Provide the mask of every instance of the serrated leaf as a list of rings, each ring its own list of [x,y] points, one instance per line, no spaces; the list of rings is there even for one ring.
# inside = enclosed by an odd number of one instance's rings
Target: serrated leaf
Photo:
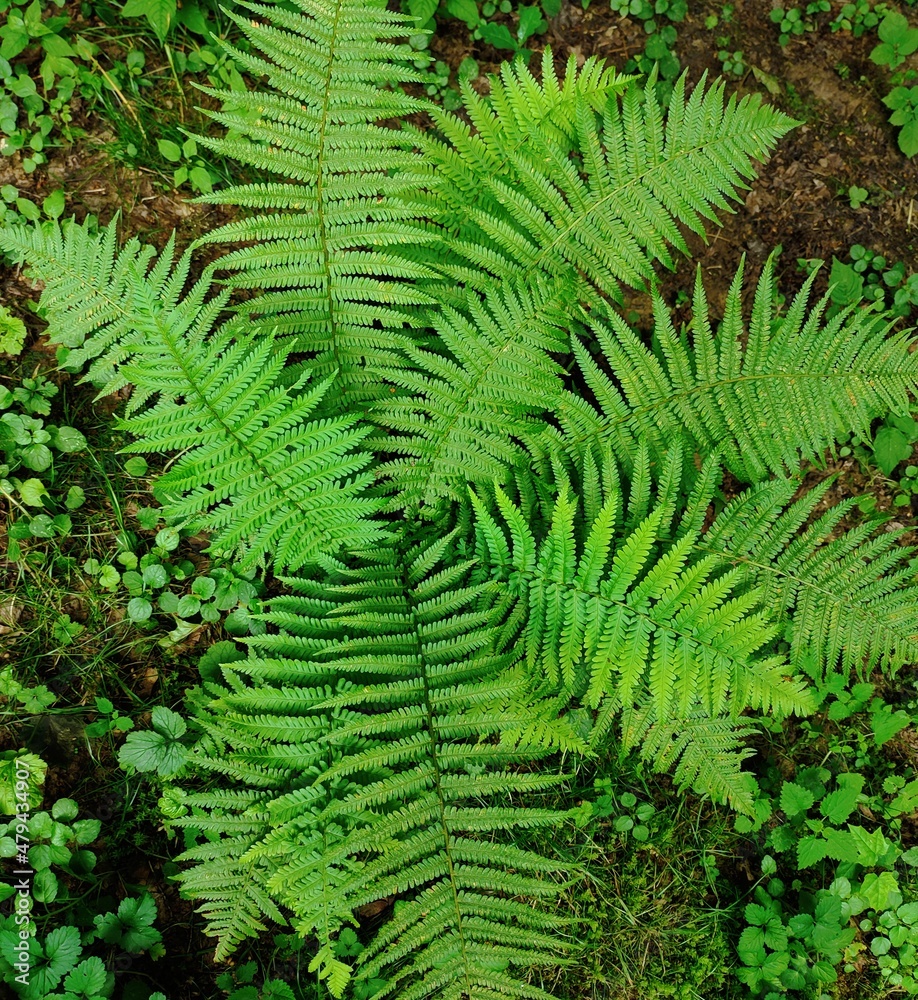
[[[784,782],[781,791],[779,801],[781,809],[789,818],[806,811],[815,803],[815,797],[809,789],[793,782]]]
[[[83,961],[68,974],[64,982],[64,988],[72,993],[89,998],[103,993],[105,987],[107,975],[105,966],[100,957],[92,956]]]
[[[838,825],[844,822],[856,808],[858,799],[864,785],[865,778],[859,774],[843,774],[838,777],[839,788],[825,796],[821,801],[819,806],[821,814],[832,823]]]
[[[816,864],[828,855],[828,846],[824,838],[816,836],[808,836],[800,839],[797,845],[797,867],[803,869]]]

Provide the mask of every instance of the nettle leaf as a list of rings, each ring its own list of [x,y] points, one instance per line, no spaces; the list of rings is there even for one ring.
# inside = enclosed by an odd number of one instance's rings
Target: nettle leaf
[[[828,821],[837,825],[845,821],[856,808],[861,793],[865,782],[864,776],[859,774],[840,774],[837,779],[838,789],[828,794],[821,800],[819,808],[821,813]]]
[[[809,789],[793,782],[784,782],[781,790],[779,802],[782,810],[789,818],[806,811],[815,803],[815,797]]]
[[[797,844],[797,867],[802,869],[813,866],[829,855],[829,845],[824,838],[817,836],[807,836],[800,839]]]

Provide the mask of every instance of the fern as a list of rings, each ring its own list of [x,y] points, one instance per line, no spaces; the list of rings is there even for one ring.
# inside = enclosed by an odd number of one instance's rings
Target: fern
[[[634,488],[626,502],[613,462],[605,461],[598,495],[584,518],[564,487],[539,538],[502,488],[496,488],[494,514],[473,494],[479,524],[477,552],[526,611],[518,616],[530,674],[597,711],[593,740],[603,738],[617,713],[642,719],[640,728],[687,733],[677,754],[671,742],[658,735],[642,749],[660,767],[668,767],[683,753],[695,760],[681,765],[690,783],[745,809],[752,803],[747,782],[739,777],[740,755],[700,753],[689,733],[724,734],[724,746],[738,746],[726,734],[744,710],[755,709],[780,716],[815,709],[803,682],[789,679],[786,659],[773,649],[778,630],[762,586],[750,585],[742,568],[732,565],[726,553],[712,551],[696,511],[707,507],[713,491],[703,491],[681,525],[670,521],[686,516],[676,497],[682,482],[682,456],[678,450],[669,454],[658,495]],[[722,519],[736,522],[729,504]]]
[[[753,173],[752,160],[764,160],[778,139],[796,122],[761,103],[758,95],[725,101],[722,81],[706,88],[703,80],[686,99],[684,77],[676,83],[665,119],[651,88],[644,91],[589,61],[578,74],[572,62],[562,83],[555,74],[550,51],[545,51],[540,84],[522,63],[505,66],[487,101],[465,84],[462,95],[470,123],[438,108],[430,111],[437,130],[413,133],[418,146],[443,180],[429,209],[451,235],[447,246],[460,260],[446,272],[474,286],[476,270],[503,279],[538,272],[575,280],[579,272],[585,287],[618,299],[620,283],[640,287],[652,278],[654,260],[673,266],[669,246],[688,252],[678,223],[704,235],[703,220],[715,221],[714,209],[726,210]]]
[[[564,307],[571,299],[568,285],[535,281],[528,287],[512,282],[490,289],[486,297],[470,290],[464,312],[446,306],[435,320],[440,350],[411,349],[406,352],[410,365],[381,367],[378,374],[412,395],[397,396],[375,408],[372,418],[388,432],[399,432],[399,437],[379,436],[368,442],[372,447],[405,456],[379,464],[378,475],[392,478],[399,489],[399,506],[435,503],[440,496],[462,497],[466,483],[505,478],[506,470],[524,456],[520,441],[543,427],[539,419],[547,401],[562,394],[561,368],[552,355],[568,349]]]
[[[868,437],[871,420],[883,412],[907,412],[910,396],[918,384],[918,360],[912,352],[913,338],[908,332],[891,333],[891,319],[853,306],[825,321],[828,295],[807,310],[815,273],[805,284],[782,318],[775,314],[776,288],[773,253],[759,278],[749,324],[744,323],[741,298],[743,266],[739,268],[729,291],[723,321],[714,333],[700,276],[696,279],[693,316],[687,336],[678,333],[660,296],[654,295],[654,349],[648,348],[614,311],[594,312],[590,326],[603,355],[603,367],[578,340],[573,346],[580,372],[598,402],[598,410],[571,392],[557,403],[558,419],[567,437],[562,448],[571,453],[590,439],[608,440],[622,460],[628,461],[642,443],[663,450],[674,437],[686,432],[702,452],[719,451],[727,468],[746,483],[797,468],[801,457],[817,457],[845,431]]]
[[[890,531],[881,521],[868,521],[846,530],[839,530],[844,518],[854,508],[855,500],[845,500],[814,519],[813,515],[832,483],[829,479],[794,502],[799,483],[779,480],[743,493],[716,518],[700,543],[702,551],[720,554],[743,572],[745,578],[764,588],[764,601],[780,621],[790,646],[789,658],[794,668],[820,681],[835,670],[866,677],[878,666],[891,675],[906,664],[918,662],[918,590],[908,563],[915,550],[898,543],[901,532]]]
[[[799,495],[795,467],[883,412],[904,410],[917,381],[911,334],[893,332],[888,318],[854,308],[827,320],[825,298],[811,307],[812,278],[782,316],[775,312],[774,257],[766,265],[746,324],[739,267],[719,329],[712,326],[700,278],[690,327],[679,331],[654,291],[655,333],[647,344],[615,311],[623,286],[652,287],[655,273],[734,201],[792,120],[750,98],[725,100],[723,84],[677,85],[666,117],[652,94],[593,59],[558,76],[546,51],[539,80],[519,63],[503,68],[486,99],[465,87],[462,116],[405,95],[408,20],[379,0],[300,0],[284,5],[246,4],[237,21],[252,47],[232,54],[266,85],[254,93],[216,92],[226,136],[199,141],[266,177],[205,197],[249,212],[201,239],[224,253],[191,281],[192,255],[116,243],[114,224],[97,236],[80,226],[0,233],[0,243],[42,281],[50,335],[104,392],[132,387],[122,427],[134,437],[130,450],[179,455],[154,488],[172,522],[210,532],[215,555],[288,573],[245,657],[215,652],[186,703],[196,737],[185,774],[195,787],[169,790],[170,820],[188,831],[182,891],[201,902],[221,960],[272,923],[288,922],[317,945],[311,969],[340,997],[353,977],[399,1000],[546,997],[530,971],[567,961],[575,934],[550,906],[574,870],[523,845],[526,835],[567,821],[560,758],[637,750],[654,768],[739,809],[752,809],[753,778],[742,767],[756,711],[780,715],[813,709],[805,677],[896,669],[918,658],[918,596],[896,536],[869,524],[842,529],[849,503],[818,514],[827,486]],[[394,904],[353,968],[341,958],[340,932],[381,899]],[[753,487],[719,506],[723,467]],[[417,111],[431,115],[431,131],[405,123]]]
[[[614,310],[598,307],[582,319],[590,326],[570,342],[583,383],[597,402],[592,404],[581,390],[565,390],[556,356],[566,349],[564,320],[558,316],[559,300],[537,292],[516,305],[507,289],[493,289],[483,301],[494,306],[486,310],[472,292],[474,317],[440,322],[439,333],[455,360],[445,363],[436,352],[415,348],[409,354],[414,372],[406,375],[394,367],[379,371],[393,383],[416,394],[381,402],[373,419],[398,436],[373,441],[404,456],[380,466],[399,490],[401,504],[431,503],[439,496],[458,496],[463,480],[508,482],[512,465],[537,459],[553,448],[575,456],[591,443],[608,442],[627,469],[645,445],[659,456],[674,440],[687,435],[703,453],[718,449],[728,470],[750,483],[796,468],[801,458],[818,456],[845,431],[867,436],[872,419],[885,412],[907,412],[911,392],[918,386],[918,361],[909,332],[891,333],[891,319],[853,307],[824,321],[828,296],[808,310],[812,276],[782,318],[775,316],[774,254],[760,276],[748,328],[742,311],[742,265],[732,283],[722,324],[714,333],[700,276],[696,282],[690,339],[676,331],[661,296],[654,294],[654,346],[647,346]],[[601,352],[599,360],[586,347],[588,330]]]
[[[157,482],[155,491],[169,519],[212,534],[211,552],[237,558],[242,568],[255,564],[270,552],[279,567],[299,568],[344,546],[365,545],[384,537],[379,525],[367,519],[379,503],[359,494],[372,477],[364,470],[370,457],[357,449],[369,429],[358,426],[355,416],[308,420],[330,387],[328,380],[307,388],[307,376],[284,388],[280,381],[287,352],[277,352],[269,338],[252,344],[213,326],[225,304],[225,296],[208,297],[210,278],[206,274],[182,297],[191,259],[186,254],[174,266],[171,243],[151,268],[152,254],[133,242],[115,256],[114,225],[98,236],[72,224],[65,235],[57,226],[44,231],[11,230],[0,236],[4,250],[28,258],[32,274],[46,283],[42,301],[48,315],[50,339],[74,344],[89,335],[67,360],[74,365],[93,357],[88,376],[104,382],[103,394],[131,383],[134,389],[122,427],[137,439],[126,451],[183,452],[181,458]]]
[[[225,46],[255,78],[266,76],[271,91],[254,93],[206,90],[226,105],[211,116],[232,130],[225,138],[196,136],[198,143],[266,175],[282,178],[228,187],[198,200],[256,209],[258,213],[218,228],[200,239],[199,244],[247,244],[221,257],[229,288],[257,291],[240,309],[239,327],[248,331],[266,330],[290,339],[290,349],[310,353],[317,376],[338,375],[335,411],[344,412],[375,394],[363,369],[368,362],[386,361],[393,350],[409,341],[405,329],[423,325],[423,306],[432,301],[418,283],[434,272],[396,252],[402,244],[422,245],[430,239],[419,216],[400,195],[430,182],[431,169],[397,130],[376,125],[377,120],[407,116],[428,106],[407,96],[398,85],[421,78],[403,66],[414,57],[409,46],[389,41],[405,34],[410,20],[387,10],[385,0],[298,0],[299,12],[258,4],[239,3],[250,15],[230,14],[259,55]]]
[[[250,640],[250,658],[223,666],[224,684],[208,684],[211,699],[200,713],[206,732],[198,748],[201,764],[246,780],[259,791],[235,803],[212,791],[183,798],[186,805],[215,818],[210,827],[196,814],[177,823],[223,830],[226,842],[191,849],[184,859],[204,862],[180,877],[216,916],[210,928],[221,935],[220,955],[229,951],[240,931],[258,929],[251,920],[233,919],[226,884],[238,887],[240,903],[267,868],[269,894],[292,913],[298,931],[320,939],[318,969],[324,978],[342,977],[332,950],[333,937],[359,907],[397,893],[404,900],[361,958],[361,976],[389,980],[381,995],[471,997],[505,994],[533,998],[547,995],[515,979],[513,967],[556,963],[565,941],[551,936],[565,921],[517,901],[520,896],[552,898],[559,890],[557,880],[544,875],[564,871],[561,865],[505,841],[507,831],[556,825],[565,815],[549,808],[505,804],[506,795],[531,796],[559,787],[565,776],[547,770],[525,773],[518,766],[546,753],[541,745],[509,747],[494,739],[506,724],[529,716],[516,652],[501,651],[500,603],[494,584],[468,585],[469,563],[444,558],[446,545],[438,542],[403,553],[379,548],[357,569],[334,571],[326,580],[289,579],[294,595],[275,600],[266,618],[283,630]]]

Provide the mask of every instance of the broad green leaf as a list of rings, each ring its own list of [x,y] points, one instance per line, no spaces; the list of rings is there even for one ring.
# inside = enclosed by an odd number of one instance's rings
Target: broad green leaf
[[[898,464],[911,456],[912,446],[902,432],[898,428],[883,426],[877,433],[873,443],[873,450],[876,463],[885,476],[889,476]]]
[[[894,909],[902,904],[902,896],[896,876],[892,872],[884,871],[878,874],[871,873],[865,876],[859,893],[867,902],[870,908],[880,912],[889,909]]]
[[[829,822],[838,825],[844,822],[856,808],[858,799],[864,785],[865,778],[859,774],[843,774],[838,777],[839,788],[825,796],[821,801],[819,807],[822,814]]]
[[[779,800],[781,809],[789,818],[808,810],[815,803],[815,797],[810,790],[793,782],[784,782],[781,791]]]
[[[160,41],[164,41],[176,13],[177,7],[177,0],[128,0],[121,12],[124,17],[146,17]]]

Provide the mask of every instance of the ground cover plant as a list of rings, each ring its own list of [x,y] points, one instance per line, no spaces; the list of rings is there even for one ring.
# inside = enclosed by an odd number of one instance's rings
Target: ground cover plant
[[[799,474],[837,456],[891,475],[912,456],[916,372],[907,266],[852,242],[850,262],[815,269],[785,297],[777,248],[754,266],[737,252],[719,290],[700,268],[671,297],[658,283],[729,212],[800,120],[716,80],[627,76],[597,58],[503,62],[483,96],[467,63],[453,99],[431,84],[418,39],[437,10],[399,12],[380,2],[238,4],[221,58],[240,67],[204,90],[216,128],[155,143],[169,162],[228,163],[229,186],[194,185],[202,205],[226,207],[186,250],[183,238],[119,240],[118,221],[70,220],[57,203],[9,214],[0,249],[42,288],[38,310],[57,373],[125,406],[105,430],[124,470],[106,474],[111,541],[86,547],[76,535],[88,491],[62,474],[93,439],[58,416],[58,381],[23,371],[6,395],[8,558],[28,588],[79,578],[116,641],[173,657],[223,634],[190,672],[163,663],[163,698],[152,706],[126,689],[101,648],[84,674],[81,735],[141,808],[111,836],[115,853],[160,827],[165,873],[203,917],[221,967],[199,971],[189,995],[454,997],[628,995],[831,996],[862,975],[878,995],[915,992],[914,770],[885,756],[912,730],[918,584],[904,526],[876,515],[874,496],[839,498],[832,479]],[[15,915],[4,918],[0,946],[7,983],[22,996],[155,996],[168,940],[142,883],[104,898],[91,849],[100,833],[67,797],[6,831],[14,854],[27,833],[35,901],[62,907],[35,917],[30,984],[16,982]],[[2,675],[7,712],[27,721],[3,766],[28,768],[36,810],[47,765],[69,740],[55,707],[71,676],[29,680],[20,667]],[[722,845],[749,842],[747,887],[726,888]],[[48,630],[64,655],[90,631],[60,605]],[[647,973],[633,958],[656,943],[679,925],[680,946],[659,946],[674,978]],[[83,882],[94,888],[73,933],[65,930]],[[911,464],[894,491],[894,510],[911,504]],[[10,354],[24,347],[26,329],[9,313]],[[116,965],[127,954],[138,974],[128,982]],[[13,600],[3,620],[15,628],[23,605]],[[119,514],[131,476],[137,500]],[[152,25],[162,43],[173,15]],[[126,16],[161,14],[135,3]]]

